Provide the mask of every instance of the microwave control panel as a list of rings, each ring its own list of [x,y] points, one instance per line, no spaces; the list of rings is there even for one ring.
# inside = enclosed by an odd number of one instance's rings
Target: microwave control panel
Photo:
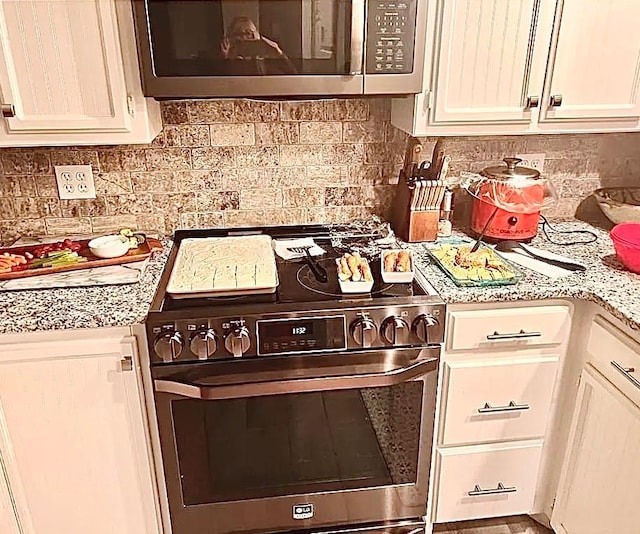
[[[417,0],[370,0],[368,5],[366,59],[366,74],[410,74],[413,70]]]

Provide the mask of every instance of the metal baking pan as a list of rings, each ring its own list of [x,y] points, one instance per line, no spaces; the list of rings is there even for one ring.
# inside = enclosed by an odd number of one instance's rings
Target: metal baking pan
[[[274,252],[272,246],[272,237],[264,235],[257,236],[240,236],[213,238],[188,238],[181,242],[167,286],[166,292],[176,299],[210,297],[236,296],[274,293],[279,283]]]

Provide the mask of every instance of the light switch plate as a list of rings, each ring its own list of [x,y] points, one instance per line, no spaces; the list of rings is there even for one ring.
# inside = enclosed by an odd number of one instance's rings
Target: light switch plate
[[[95,187],[91,165],[63,165],[54,167],[59,194],[59,199],[92,199],[96,198],[96,194]]]

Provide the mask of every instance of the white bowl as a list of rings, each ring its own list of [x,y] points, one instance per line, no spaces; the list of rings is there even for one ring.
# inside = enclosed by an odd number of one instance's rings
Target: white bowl
[[[93,239],[87,244],[91,252],[97,257],[106,259],[119,257],[125,255],[129,250],[129,240],[120,235],[108,235]]]
[[[366,293],[370,292],[373,286],[373,280],[368,282],[366,281],[356,281],[358,282],[350,281],[343,281],[339,279],[339,283],[340,287],[342,293]]]
[[[404,249],[391,249],[393,250],[385,250],[381,251],[380,261],[381,263],[381,274],[382,278],[385,283],[411,283],[415,274],[415,269],[414,260],[412,252]],[[384,257],[388,254],[401,252],[399,251],[404,250],[409,253],[411,270],[406,272],[390,272],[384,270]]]

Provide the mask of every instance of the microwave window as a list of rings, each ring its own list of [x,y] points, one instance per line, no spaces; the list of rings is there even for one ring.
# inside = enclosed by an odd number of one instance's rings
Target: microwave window
[[[154,75],[159,76],[255,76],[340,74],[345,72],[349,46],[351,9],[350,2],[343,0],[242,0],[172,1],[147,0],[149,30],[151,41]]]

